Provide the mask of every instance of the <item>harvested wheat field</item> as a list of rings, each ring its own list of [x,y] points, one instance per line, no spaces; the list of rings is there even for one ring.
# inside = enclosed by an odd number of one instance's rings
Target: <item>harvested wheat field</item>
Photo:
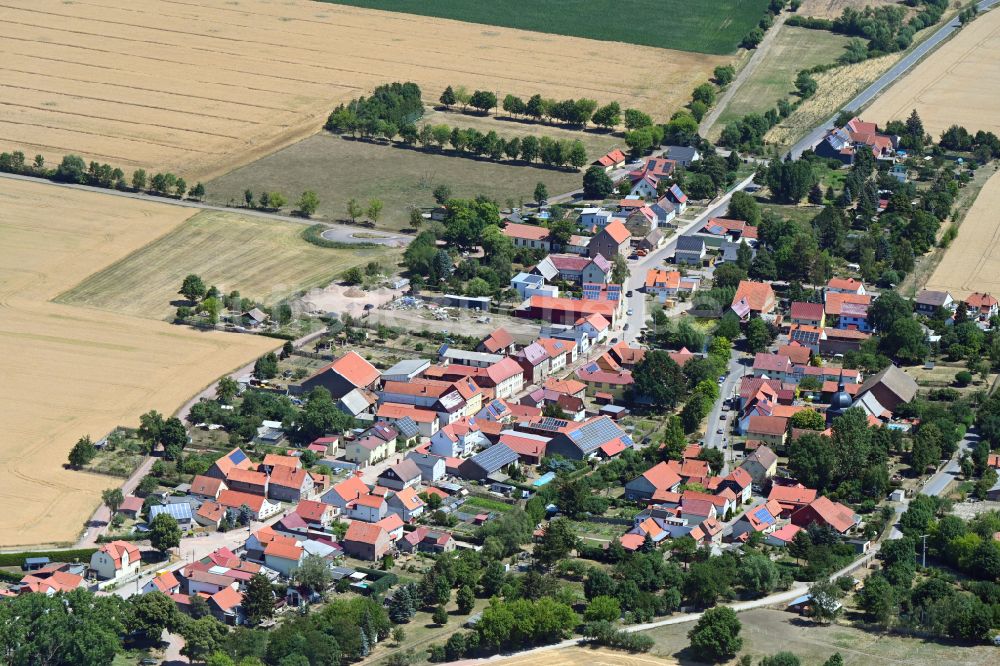
[[[496,660],[490,660],[489,663],[499,666],[672,666],[679,663],[674,659],[603,649],[592,649],[576,647],[546,650],[524,655]],[[471,665],[484,662],[474,660],[455,662],[460,665],[465,664]]]
[[[980,130],[1000,133],[1000,10],[992,10],[977,18],[879,97],[865,113],[865,118],[883,124],[892,119],[905,119],[914,108],[918,110],[926,130],[936,138],[951,125],[958,124],[973,132]]]
[[[317,131],[335,103],[367,93],[383,82],[413,80],[421,86],[428,101],[435,101],[446,85],[476,86],[527,96],[537,93],[556,98],[585,97],[641,108],[663,119],[688,98],[691,89],[729,58],[603,42],[299,0],[206,0],[196,3],[157,0],[70,2],[59,0],[13,0],[0,8],[0,94],[5,111],[0,117],[0,145],[57,160],[69,152],[122,167],[174,172],[192,181],[210,179]]]
[[[1000,208],[1000,173],[992,176],[983,187],[959,228],[959,234],[947,250],[925,286],[929,289],[950,291],[955,298],[964,297],[973,292],[1000,293],[1000,228],[997,224],[997,212]]]
[[[0,547],[73,542],[99,501],[100,490],[118,484],[121,480],[63,469],[68,451],[80,436],[88,434],[97,440],[118,424],[135,425],[140,414],[153,408],[168,414],[204,386],[276,345],[274,340],[253,336],[198,332],[147,319],[50,302],[53,297],[100,268],[123,257],[182,223],[189,213],[180,208],[0,178],[0,316],[0,355],[4,360],[4,380],[0,385],[0,418],[7,431],[0,444],[0,497],[8,508],[0,516]]]
[[[156,240],[90,276],[56,298],[56,302],[102,309],[129,315],[165,319],[173,314],[177,306],[179,286],[187,274],[195,273],[224,293],[239,291],[240,295],[273,306],[304,289],[326,285],[349,268],[380,260],[393,265],[399,252],[384,247],[335,249],[320,247],[306,242],[301,235],[305,225],[229,212],[201,211]]]

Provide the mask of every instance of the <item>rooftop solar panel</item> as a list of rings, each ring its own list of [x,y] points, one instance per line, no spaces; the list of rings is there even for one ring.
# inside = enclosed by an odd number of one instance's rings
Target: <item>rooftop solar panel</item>
[[[248,458],[242,450],[238,449],[230,454],[229,458],[233,463],[238,465]]]

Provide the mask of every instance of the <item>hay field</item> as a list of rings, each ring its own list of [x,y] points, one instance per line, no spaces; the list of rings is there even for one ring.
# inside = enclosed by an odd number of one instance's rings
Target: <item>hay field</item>
[[[996,173],[986,182],[959,228],[958,236],[944,253],[942,259],[925,285],[927,289],[950,291],[955,298],[963,298],[973,292],[1000,293],[1000,228],[997,224],[997,210],[1000,210],[1000,173]]]
[[[710,136],[717,138],[727,124],[749,113],[763,113],[775,107],[780,98],[794,98],[794,81],[799,71],[816,65],[834,62],[843,52],[850,38],[829,32],[790,26],[781,24],[765,57],[734,94],[710,130]]]
[[[162,319],[170,317],[177,307],[178,289],[185,276],[191,273],[199,274],[207,284],[217,286],[224,294],[236,289],[243,296],[268,304],[275,304],[304,289],[326,285],[348,268],[377,260],[392,262],[399,252],[384,247],[339,249],[322,248],[302,240],[303,225],[228,212],[202,211],[151,243],[90,276],[56,298],[56,302],[102,309],[129,315]]]
[[[688,99],[691,89],[729,58],[574,38],[300,0],[206,0],[194,3],[165,0],[66,2],[62,0],[12,0],[0,7],[0,146],[57,160],[70,151],[126,169],[171,170],[191,181],[207,180],[314,133],[337,102],[360,95],[387,81],[417,81],[432,102],[449,83],[527,95],[537,92],[556,98],[584,96],[641,108],[663,119]]]
[[[115,261],[182,223],[188,213],[180,208],[61,189],[46,185],[2,179],[0,183],[0,296],[0,355],[4,360],[4,380],[0,385],[0,420],[5,426],[5,436],[0,442],[0,498],[8,508],[0,515],[0,547],[73,542],[99,501],[100,490],[121,483],[119,479],[63,469],[69,449],[84,433],[98,439],[118,424],[137,424],[139,414],[154,408],[168,414],[198,390],[229,370],[236,369],[275,345],[275,341],[258,337],[197,332],[160,322],[48,301],[102,266]]]
[[[877,99],[865,113],[865,117],[881,124],[893,119],[905,119],[915,107],[928,131],[936,140],[942,131],[954,124],[962,125],[971,132],[982,130],[1000,133],[1000,11],[994,9],[975,19]]]
[[[489,661],[498,666],[671,666],[678,663],[676,659],[656,657],[651,655],[636,654],[599,648],[595,649],[575,647],[539,651],[531,654]],[[470,661],[456,663],[460,664],[472,664],[483,663],[480,661]]]

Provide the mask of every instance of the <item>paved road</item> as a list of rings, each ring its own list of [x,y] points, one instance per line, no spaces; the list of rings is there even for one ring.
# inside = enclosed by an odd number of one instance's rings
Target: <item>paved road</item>
[[[975,433],[970,431],[963,438],[953,456],[945,465],[929,478],[919,493],[923,495],[935,496],[940,495],[951,481],[960,474],[959,459],[963,453],[967,452],[971,453],[973,448],[978,444],[979,436]]]
[[[734,349],[731,353],[730,361],[724,382],[720,386],[720,394],[708,416],[704,445],[708,448],[717,448],[722,449],[726,463],[719,474],[724,476],[730,472],[729,463],[734,461],[734,453],[732,447],[732,435],[733,417],[739,412],[735,410],[723,411],[723,403],[739,390],[739,386],[742,379],[747,373],[750,357]],[[721,417],[724,413],[727,417],[724,422]],[[723,433],[719,434],[718,429],[722,429]]]
[[[237,212],[246,216],[277,220],[310,226],[318,221],[287,215],[283,215],[250,209],[219,206],[187,199],[183,200],[156,196],[143,193],[122,191],[76,184],[55,182],[47,179],[17,174],[0,173],[0,178],[33,182],[62,188],[79,190],[101,194],[200,210],[211,210],[225,212]],[[410,236],[364,229],[346,225],[334,225],[322,235],[328,240],[349,244],[370,243],[391,246],[404,246],[412,240]]]
[[[702,229],[709,218],[720,216],[725,213],[733,193],[744,189],[753,182],[753,176],[749,176],[739,183],[730,191],[710,205],[707,209],[691,221],[681,222],[682,226],[678,229],[676,234],[661,248],[645,257],[629,262],[630,276],[626,283],[627,290],[632,292],[632,296],[627,299],[627,307],[634,313],[625,318],[630,328],[626,331],[622,331],[622,338],[630,343],[635,341],[646,321],[645,295],[641,290],[644,286],[646,273],[649,269],[657,267],[674,256],[678,236],[691,235]]]
[[[944,25],[905,56],[878,79],[843,107],[845,111],[855,112],[859,111],[921,60],[925,56],[960,28],[959,20],[955,18]],[[793,158],[798,158],[804,150],[814,147],[833,126],[836,114],[821,125],[815,128],[792,147],[790,153]],[[977,4],[981,12],[997,4],[1000,0],[983,0]]]

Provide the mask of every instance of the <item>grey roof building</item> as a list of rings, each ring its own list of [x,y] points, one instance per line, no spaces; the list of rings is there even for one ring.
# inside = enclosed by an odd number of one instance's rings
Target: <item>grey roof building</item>
[[[166,514],[172,516],[180,525],[190,524],[194,519],[190,503],[182,502],[182,503],[159,505],[149,507],[149,522],[151,523],[159,514]]]
[[[408,359],[400,361],[380,374],[383,381],[408,381],[422,374],[430,365],[430,361],[425,359]]]
[[[465,461],[461,465],[460,470],[464,478],[481,480],[515,462],[519,459],[518,454],[509,447],[503,444],[496,444]]]

